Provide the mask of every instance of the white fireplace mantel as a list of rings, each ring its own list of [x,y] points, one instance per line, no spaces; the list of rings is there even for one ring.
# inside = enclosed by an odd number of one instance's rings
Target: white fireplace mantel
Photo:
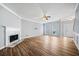
[[[21,39],[21,30],[18,28],[6,27],[6,47],[9,47],[13,45],[13,47],[15,43],[16,45]],[[10,37],[11,35],[15,35],[18,34],[18,38],[19,36],[18,40],[12,41],[14,42],[10,42]]]

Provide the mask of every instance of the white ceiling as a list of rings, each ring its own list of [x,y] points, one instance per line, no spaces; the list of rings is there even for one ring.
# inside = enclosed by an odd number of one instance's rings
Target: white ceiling
[[[51,16],[51,18],[46,22],[54,21],[58,21],[57,20],[66,18],[67,19],[74,18],[75,13],[75,9],[76,5],[75,3],[7,3],[3,4],[5,5],[13,11],[24,19],[27,20],[27,19],[30,20],[41,23],[43,23],[47,21],[41,19],[41,17],[45,14]]]

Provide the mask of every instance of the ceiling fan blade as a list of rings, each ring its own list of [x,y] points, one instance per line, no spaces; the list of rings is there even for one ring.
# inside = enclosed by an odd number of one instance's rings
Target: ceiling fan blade
[[[48,17],[46,17],[46,20],[48,20]]]
[[[43,19],[43,17],[34,17],[36,18],[31,18],[34,19]]]
[[[49,18],[51,18],[51,16],[46,16]]]

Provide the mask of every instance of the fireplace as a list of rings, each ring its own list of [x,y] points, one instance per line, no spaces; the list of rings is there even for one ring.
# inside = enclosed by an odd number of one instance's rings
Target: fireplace
[[[16,40],[18,40],[18,34],[14,35],[11,35],[10,38],[10,42],[12,42]]]

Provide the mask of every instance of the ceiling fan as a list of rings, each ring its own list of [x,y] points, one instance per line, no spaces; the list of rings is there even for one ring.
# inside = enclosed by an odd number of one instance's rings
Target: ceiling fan
[[[44,16],[33,18],[34,19],[38,19],[47,20],[45,21],[50,20],[48,19],[52,17],[47,15],[42,15]]]
[[[34,18],[37,19],[47,20],[45,21],[50,20],[48,19],[52,17],[46,14],[47,13],[47,9],[46,11],[42,8],[40,6],[40,8],[42,11],[42,16],[40,17]]]
[[[44,15],[42,18],[42,19],[47,20],[52,17],[50,16]]]

